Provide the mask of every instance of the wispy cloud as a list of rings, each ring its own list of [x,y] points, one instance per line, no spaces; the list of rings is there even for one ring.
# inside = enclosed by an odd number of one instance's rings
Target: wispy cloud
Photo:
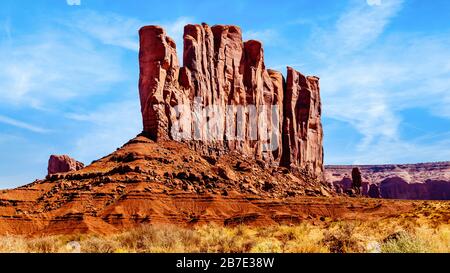
[[[390,96],[386,91],[386,81],[391,77],[396,77],[401,68],[373,60],[367,48],[379,38],[393,17],[401,8],[402,0],[385,1],[380,5],[367,5],[367,3],[355,2],[337,20],[334,26],[329,29],[318,29],[312,41],[314,49],[323,59],[320,63],[321,68],[317,74],[322,78],[321,84],[324,96],[325,114],[330,117],[350,123],[364,136],[362,141],[359,145],[359,149],[363,150],[370,146],[376,138],[381,137],[397,140],[399,119],[394,113],[389,104]],[[351,57],[341,58],[352,53]]]
[[[276,45],[280,43],[282,38],[276,30],[271,28],[267,28],[269,29],[257,30],[252,30],[244,31],[243,35],[243,39],[246,40],[257,40],[262,42],[264,46],[267,46]]]
[[[66,3],[71,6],[80,6],[81,4],[81,0],[66,0]]]
[[[166,30],[168,35],[172,38],[173,38],[176,43],[177,47],[177,53],[182,55],[183,53],[183,40],[184,26],[188,24],[191,24],[196,23],[194,18],[190,17],[186,17],[184,16],[178,18],[172,22],[163,22],[159,23],[157,22],[152,24],[160,25]]]
[[[372,44],[380,36],[391,21],[398,13],[402,9],[403,0],[386,0],[377,5],[369,5],[363,1],[357,2],[353,1],[350,7],[340,16],[332,29],[318,29],[316,35],[314,46],[319,46],[320,51],[316,53],[326,56],[338,54],[341,55],[352,54]]]
[[[98,13],[94,11],[80,11],[69,21],[65,21],[65,24],[76,28],[83,33],[87,34],[94,38],[99,40],[104,44],[117,46],[134,51],[139,51],[139,43],[138,30],[145,25],[159,25],[163,27],[169,36],[175,40],[179,51],[181,51],[183,47],[183,34],[184,26],[189,23],[194,23],[194,19],[187,17],[180,17],[170,22],[144,21],[134,18],[126,17],[113,13]]]
[[[19,128],[31,131],[37,133],[46,133],[50,131],[46,129],[38,126],[37,126],[12,118],[6,116],[0,115],[0,123],[2,123],[13,126]]]
[[[337,161],[342,163],[345,157],[347,163],[410,162],[411,158],[426,158],[432,160],[449,156],[441,151],[444,147],[449,147],[449,142],[430,143],[418,142],[413,139],[405,139],[399,131],[405,122],[400,114],[402,110],[417,107],[429,109],[432,114],[450,118],[449,106],[450,98],[450,51],[447,46],[450,41],[447,34],[429,35],[425,33],[412,34],[402,33],[389,34],[389,23],[401,12],[404,2],[400,0],[385,0],[369,3],[353,1],[347,10],[340,15],[332,27],[315,29],[309,44],[309,52],[313,52],[316,66],[315,74],[320,75],[325,117],[346,122],[362,135],[361,142],[353,144],[351,155],[346,154],[327,156],[327,162]]]
[[[1,31],[7,40],[7,41],[11,41],[12,36],[11,35],[12,31],[11,26],[11,22],[9,18],[8,18],[1,22],[0,21],[0,25]]]
[[[83,112],[79,113],[70,113],[65,116],[70,119],[79,122],[87,123],[89,128],[76,139],[74,148],[71,154],[76,158],[86,163],[110,153],[130,139],[142,131],[140,108],[138,100],[135,100],[129,100],[121,102],[113,102],[105,104],[87,114]]]
[[[51,103],[65,101],[76,97],[92,95],[104,91],[112,84],[122,81],[125,74],[120,66],[120,60],[116,55],[106,50],[97,49],[92,41],[81,35],[75,35],[69,32],[63,33],[51,30],[47,30],[30,35],[16,38],[13,42],[0,43],[0,104],[12,104],[22,107],[42,108]]]
[[[110,45],[118,46],[129,50],[138,51],[139,47],[137,36],[137,32],[142,23],[138,20],[133,18],[124,17],[113,13],[105,14],[101,14],[94,11],[88,11],[82,11],[75,13],[73,17],[69,20],[62,20],[63,23],[68,26],[76,29],[82,33],[100,41],[105,44]]]
[[[446,46],[450,40],[444,37],[424,37],[406,36],[393,39],[388,39],[374,50],[369,50],[362,54],[357,55],[349,61],[336,62],[320,72],[326,107],[324,107],[327,116],[349,122],[366,137],[366,142],[377,137],[399,138],[398,129],[401,124],[398,114],[401,110],[417,107],[431,109],[432,114],[450,118],[448,114],[448,107],[450,99],[450,69],[448,69],[450,61],[450,51]],[[400,47],[397,42],[398,38],[404,40]]]

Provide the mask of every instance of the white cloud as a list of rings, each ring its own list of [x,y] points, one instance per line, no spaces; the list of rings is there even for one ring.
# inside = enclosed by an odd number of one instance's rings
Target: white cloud
[[[366,0],[367,4],[370,6],[380,6],[382,4],[382,0]]]
[[[345,121],[350,123],[364,135],[366,140],[379,137],[398,138],[398,131],[401,121],[397,114],[401,111],[410,108],[424,108],[431,109],[433,114],[448,117],[450,95],[450,50],[446,45],[450,42],[449,38],[423,37],[400,37],[392,40],[388,39],[374,50],[368,50],[362,54],[355,55],[351,60],[336,62],[319,72],[322,80],[321,84],[325,105],[324,109],[326,116]],[[401,45],[397,42],[398,38],[403,41]]]
[[[190,17],[180,17],[178,18],[172,22],[168,23],[169,22],[163,22],[159,24],[157,23],[153,23],[153,24],[162,26],[166,31],[169,36],[176,42],[177,48],[177,52],[179,56],[182,56],[183,52],[183,42],[184,26],[188,24],[192,24],[196,22],[195,21],[194,19]],[[182,58],[179,59],[182,60]]]
[[[139,51],[139,43],[138,30],[145,25],[159,25],[165,29],[167,33],[167,35],[174,39],[177,45],[178,54],[182,56],[184,26],[189,23],[193,23],[193,19],[189,17],[180,17],[170,22],[148,22],[139,20],[134,18],[125,17],[114,13],[102,14],[92,11],[83,11],[76,14],[73,19],[64,23],[76,28],[80,31],[89,35],[99,40],[104,44],[117,46],[134,51]]]
[[[0,23],[1,29],[4,34],[5,35],[7,40],[10,41],[12,37],[11,34],[12,31],[11,26],[11,22],[9,18],[6,19],[6,20]]]
[[[449,154],[443,150],[450,150],[450,141],[435,142],[420,141],[409,137],[405,139],[400,132],[405,124],[401,112],[406,109],[415,108],[428,109],[432,114],[450,118],[450,60],[449,38],[447,34],[433,35],[426,33],[405,34],[401,33],[389,34],[386,30],[393,19],[401,10],[403,1],[397,0],[371,1],[372,6],[357,3],[340,16],[333,27],[315,31],[311,40],[310,51],[316,53],[312,59],[316,66],[315,74],[320,76],[323,102],[324,116],[330,118],[346,122],[362,135],[360,142],[352,144],[352,148],[346,152],[352,154],[326,155],[327,163],[389,163],[448,159]]]
[[[140,21],[133,18],[123,17],[113,13],[107,14],[102,14],[92,11],[82,11],[75,14],[71,20],[66,20],[62,22],[68,26],[76,29],[82,33],[98,40],[105,44],[110,45],[118,46],[129,50],[138,51],[139,47],[137,36],[138,30],[142,24]]]
[[[244,32],[243,35],[243,39],[246,40],[257,40],[262,42],[264,47],[265,46],[276,45],[280,43],[281,38],[279,34],[276,30],[272,29],[268,28],[270,29],[258,30],[249,30]]]
[[[84,122],[88,123],[90,128],[75,140],[75,146],[73,150],[70,154],[79,160],[86,162],[90,162],[93,160],[109,154],[142,131],[140,108],[138,99],[119,102],[106,103],[88,114],[82,113],[72,113],[67,115],[68,118],[79,122]]]
[[[332,55],[337,54],[341,55],[352,54],[356,51],[360,50],[372,44],[383,32],[389,23],[398,13],[402,9],[403,0],[386,0],[376,8],[359,2],[350,7],[347,11],[340,16],[332,30],[322,30],[315,34],[317,37],[313,45],[321,50],[317,53],[324,56],[325,59]]]
[[[434,143],[425,144],[421,143],[417,143],[413,140],[409,141],[402,141],[404,140],[395,141],[388,139],[379,139],[376,144],[371,146],[370,149],[365,150],[364,153],[358,153],[351,159],[353,164],[369,164],[392,163],[417,163],[439,161],[450,159],[450,149],[445,149],[445,147],[450,147],[450,141],[444,140]]]
[[[81,0],[66,0],[66,3],[71,6],[75,6],[73,5],[80,6],[81,4]]]
[[[112,84],[122,81],[125,74],[120,66],[120,59],[115,55],[107,50],[96,48],[92,41],[81,35],[75,35],[69,31],[63,33],[52,31],[43,31],[24,37],[18,37],[10,42],[0,42],[0,104],[16,105],[22,107],[46,108],[50,103],[65,101],[77,97],[93,95],[106,90]]]
[[[11,118],[6,116],[0,115],[0,123],[2,123],[16,127],[23,129],[24,129],[37,133],[46,133],[50,131],[48,130],[31,124],[15,119]]]

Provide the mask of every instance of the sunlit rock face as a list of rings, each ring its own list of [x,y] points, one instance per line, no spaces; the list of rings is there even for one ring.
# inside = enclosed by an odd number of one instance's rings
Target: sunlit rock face
[[[237,26],[221,25],[210,26],[203,24],[184,26],[183,67],[179,63],[174,41],[166,35],[165,31],[159,26],[145,26],[140,31],[140,77],[139,88],[144,132],[155,141],[176,140],[187,143],[192,148],[205,155],[216,156],[235,151],[268,164],[305,170],[317,177],[323,177],[323,159],[320,91],[318,78],[305,76],[292,68],[288,68],[286,81],[280,72],[265,68],[264,51],[261,43],[255,40],[243,41],[241,29]]]

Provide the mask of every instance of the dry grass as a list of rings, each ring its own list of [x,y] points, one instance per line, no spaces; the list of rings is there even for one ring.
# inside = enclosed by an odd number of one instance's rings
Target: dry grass
[[[90,235],[70,236],[51,236],[32,239],[15,236],[8,236],[0,237],[0,252],[11,252],[52,253],[65,252],[112,253],[124,252],[128,253],[195,252],[210,252],[233,253],[252,252],[307,253],[340,252],[344,253],[353,252],[411,252],[418,253],[433,252],[450,253],[450,224],[443,224],[433,227],[421,224],[406,222],[400,218],[374,222],[333,222],[320,226],[304,223],[294,226],[279,226],[257,227],[242,226],[232,227],[221,227],[213,225],[206,225],[192,229],[188,229],[172,226],[144,226],[119,234],[107,236]]]

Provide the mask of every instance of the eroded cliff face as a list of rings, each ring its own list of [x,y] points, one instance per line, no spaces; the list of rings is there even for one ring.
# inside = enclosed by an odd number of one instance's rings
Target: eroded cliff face
[[[292,68],[288,67],[286,93],[284,104],[284,112],[285,114],[283,122],[283,156],[281,164],[287,166],[303,166],[314,173],[321,173],[323,168],[323,148],[322,144],[323,138],[323,132],[321,122],[321,106],[319,86],[319,79],[316,77],[307,77],[296,71]]]
[[[162,28],[157,26],[145,26],[140,31],[140,77],[139,88],[143,118],[144,132],[156,141],[167,140],[175,140],[186,143],[195,150],[205,155],[215,156],[234,151],[271,165],[302,169],[317,177],[322,177],[323,159],[320,91],[318,77],[307,77],[289,67],[286,82],[281,73],[273,70],[265,69],[263,45],[255,40],[243,42],[240,28],[236,26],[217,25],[212,27],[203,25],[185,25],[184,35],[183,68],[178,63],[175,43],[167,36]]]

